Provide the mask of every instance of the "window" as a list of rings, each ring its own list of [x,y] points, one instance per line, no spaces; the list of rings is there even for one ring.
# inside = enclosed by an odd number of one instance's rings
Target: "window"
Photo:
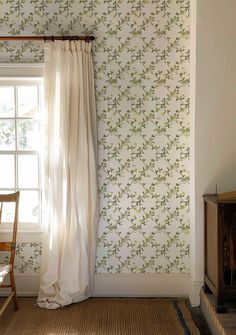
[[[41,175],[41,168],[42,160],[40,151],[42,146],[41,124],[43,105],[43,82],[39,79],[36,80],[18,79],[12,80],[1,80],[0,83],[0,193],[10,193],[19,190],[20,194],[19,223],[19,228],[33,230],[40,227],[42,214]],[[3,224],[3,228],[8,228],[11,211],[10,206],[2,217]]]

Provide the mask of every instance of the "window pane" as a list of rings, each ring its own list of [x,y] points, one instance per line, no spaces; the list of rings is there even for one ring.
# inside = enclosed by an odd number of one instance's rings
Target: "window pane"
[[[14,155],[0,155],[0,188],[14,188],[15,186],[14,164]]]
[[[14,117],[15,112],[14,93],[14,86],[10,86],[8,87],[0,87],[0,117]]]
[[[20,192],[19,222],[25,224],[24,229],[38,223],[41,218],[41,199],[40,192],[41,170],[39,164],[39,150],[42,150],[41,131],[42,113],[44,110],[44,95],[42,82],[28,81],[22,80],[22,82],[18,80],[15,83],[14,80],[3,83],[4,87],[0,85],[0,194],[12,193],[18,188]],[[14,209],[14,203],[3,204],[2,221],[6,223],[6,227],[10,227],[9,223],[13,221]]]
[[[0,150],[15,150],[15,124],[14,120],[8,120],[0,119]]]
[[[18,184],[19,188],[37,188],[38,186],[38,157],[35,155],[19,155],[18,158]]]
[[[39,90],[40,98],[39,96],[40,111],[43,112],[45,108],[44,92],[44,86],[42,85],[39,86]]]
[[[1,207],[0,208],[2,212],[1,215],[1,222],[4,223],[4,222],[9,223],[9,222],[13,223],[14,221],[15,207],[15,203],[10,203],[12,202],[6,203],[7,202],[3,203],[2,202],[2,207]],[[7,194],[12,193],[14,192],[4,191],[0,191],[1,194]],[[0,207],[1,205],[1,203],[0,201]]]
[[[35,86],[19,86],[18,89],[18,116],[21,117],[33,117],[38,111],[38,96],[37,87]]]
[[[29,222],[35,223],[39,221],[39,201],[38,192],[36,191],[20,191],[19,220],[20,222],[31,223]]]
[[[39,136],[38,121],[27,119],[29,120],[17,120],[17,142],[18,150],[37,150],[39,147]]]

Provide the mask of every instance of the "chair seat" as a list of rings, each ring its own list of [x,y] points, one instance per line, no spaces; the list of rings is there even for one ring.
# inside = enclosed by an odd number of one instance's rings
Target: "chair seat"
[[[1,264],[0,265],[0,284],[2,283],[4,278],[11,270],[11,265]]]

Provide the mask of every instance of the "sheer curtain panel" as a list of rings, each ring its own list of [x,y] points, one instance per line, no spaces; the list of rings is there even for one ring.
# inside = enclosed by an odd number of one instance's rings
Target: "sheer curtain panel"
[[[47,121],[46,134],[45,183],[45,228],[43,238],[43,244],[40,289],[38,299],[38,305],[44,308],[53,309],[86,299],[90,296],[93,288],[94,267],[96,248],[96,231],[98,204],[96,170],[96,116],[93,67],[91,52],[91,44],[83,41],[57,41],[45,44],[45,74],[44,78]]]

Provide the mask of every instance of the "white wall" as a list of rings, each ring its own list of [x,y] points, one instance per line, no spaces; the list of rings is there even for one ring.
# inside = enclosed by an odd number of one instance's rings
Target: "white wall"
[[[195,60],[191,71],[195,73],[195,96],[192,100],[192,119],[194,119],[195,126],[193,131],[194,143],[192,146],[192,153],[194,177],[192,190],[195,196],[195,206],[192,206],[194,239],[192,235],[192,276],[194,280],[203,280],[203,206],[202,195],[205,193],[214,193],[218,184],[218,193],[236,190],[236,136],[236,40],[235,36],[236,28],[236,0],[197,0],[196,31],[196,45],[192,49],[192,55]]]

